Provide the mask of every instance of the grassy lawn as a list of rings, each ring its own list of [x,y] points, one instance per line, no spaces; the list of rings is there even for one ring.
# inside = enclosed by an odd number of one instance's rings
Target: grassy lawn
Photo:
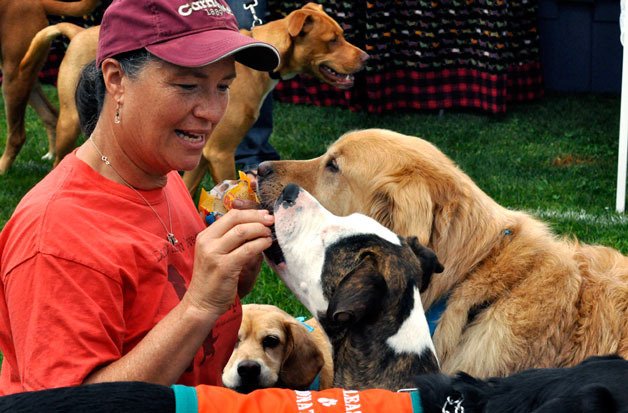
[[[284,159],[304,159],[320,155],[332,141],[348,130],[372,127],[386,128],[429,139],[462,167],[484,191],[508,208],[525,210],[550,223],[557,233],[580,238],[583,242],[604,244],[628,253],[628,216],[615,213],[615,197],[620,97],[589,95],[549,95],[541,101],[511,105],[506,115],[494,116],[473,112],[413,113],[378,116],[335,108],[323,108],[275,103],[274,118],[275,128],[271,140]],[[0,228],[4,225],[20,198],[50,170],[50,163],[39,159],[47,150],[46,136],[39,121],[30,110],[28,116],[27,141],[11,171],[0,179]],[[246,301],[275,304],[295,315],[308,315],[305,310],[266,266],[257,285]],[[3,117],[0,121],[0,148],[4,149],[6,128]],[[54,89],[48,87],[47,92],[55,99]],[[211,188],[211,182],[207,178],[203,185]]]

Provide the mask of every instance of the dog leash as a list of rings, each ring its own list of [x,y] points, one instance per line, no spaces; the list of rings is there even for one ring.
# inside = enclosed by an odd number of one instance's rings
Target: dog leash
[[[248,1],[243,4],[243,8],[251,13],[253,20],[250,29],[252,30],[256,25],[260,25],[264,22],[257,16],[255,7],[259,5],[257,0],[251,0],[249,1]]]
[[[250,29],[251,30],[258,25],[262,25],[263,21],[257,16],[255,7],[258,6],[258,0],[250,0],[243,3],[243,8],[251,13],[253,20]],[[281,76],[279,72],[270,71],[268,73],[271,79],[276,80],[282,80]]]
[[[430,332],[430,336],[433,337],[436,328],[444,311],[445,311],[450,294],[448,293],[440,297],[436,302],[435,301],[425,313],[429,328]],[[513,235],[513,230],[507,228],[502,231],[503,236],[509,236]]]
[[[433,337],[436,328],[440,319],[446,308],[449,296],[449,294],[446,294],[433,303],[430,307],[425,313],[425,316],[427,320],[431,337]]]

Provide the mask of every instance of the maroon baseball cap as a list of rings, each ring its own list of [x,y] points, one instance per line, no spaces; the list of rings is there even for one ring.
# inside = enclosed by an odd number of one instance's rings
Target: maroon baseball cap
[[[172,64],[187,67],[202,67],[232,54],[239,63],[261,71],[271,71],[279,65],[279,54],[272,45],[258,41],[239,32],[236,20],[229,6],[222,0],[198,0],[194,1],[174,0],[114,0],[104,13],[101,23],[97,56],[97,64],[99,68],[104,59],[123,53],[144,48],[156,56]]]

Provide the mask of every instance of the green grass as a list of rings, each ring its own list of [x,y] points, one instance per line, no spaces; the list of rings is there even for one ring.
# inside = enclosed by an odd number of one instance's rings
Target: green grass
[[[304,159],[320,155],[337,137],[348,130],[371,127],[380,127],[422,137],[434,143],[472,177],[480,187],[497,201],[508,208],[526,210],[549,222],[557,233],[577,237],[585,242],[608,245],[628,254],[628,216],[615,213],[615,199],[619,114],[620,102],[618,96],[581,95],[551,95],[532,103],[510,105],[508,113],[499,117],[473,112],[450,111],[441,116],[436,113],[402,113],[378,116],[335,108],[323,108],[275,103],[274,116],[275,127],[271,141],[285,159]],[[28,139],[11,171],[0,179],[0,228],[4,225],[20,198],[50,170],[50,164],[39,159],[48,150],[43,128],[30,110],[28,116]],[[245,301],[275,304],[296,315],[307,315],[306,311],[266,266],[253,292]],[[4,148],[6,126],[3,118],[0,122],[0,146]],[[46,88],[54,99],[54,89]],[[212,183],[205,179],[204,184],[209,187]]]

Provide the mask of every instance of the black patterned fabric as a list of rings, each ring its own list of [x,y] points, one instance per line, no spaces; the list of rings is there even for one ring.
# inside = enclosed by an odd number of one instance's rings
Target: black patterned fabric
[[[390,0],[355,1],[326,0],[321,2],[326,12],[336,19],[344,29],[346,38],[369,53],[370,57],[366,69],[357,75],[355,87],[347,91],[337,90],[315,79],[303,76],[280,82],[275,91],[275,96],[279,101],[327,106],[332,105],[378,113],[400,110],[471,108],[494,113],[506,112],[508,102],[531,100],[544,95],[537,26],[537,2],[530,0]],[[303,1],[269,1],[270,19],[279,18],[304,5]]]
[[[61,35],[52,42],[47,62],[39,74],[39,78],[42,83],[52,84],[56,84],[56,79],[59,67],[69,41]],[[49,24],[54,24],[66,21],[85,27],[89,27],[99,25],[106,7],[110,4],[112,0],[101,0],[101,4],[89,15],[81,17],[70,17],[48,16]]]

